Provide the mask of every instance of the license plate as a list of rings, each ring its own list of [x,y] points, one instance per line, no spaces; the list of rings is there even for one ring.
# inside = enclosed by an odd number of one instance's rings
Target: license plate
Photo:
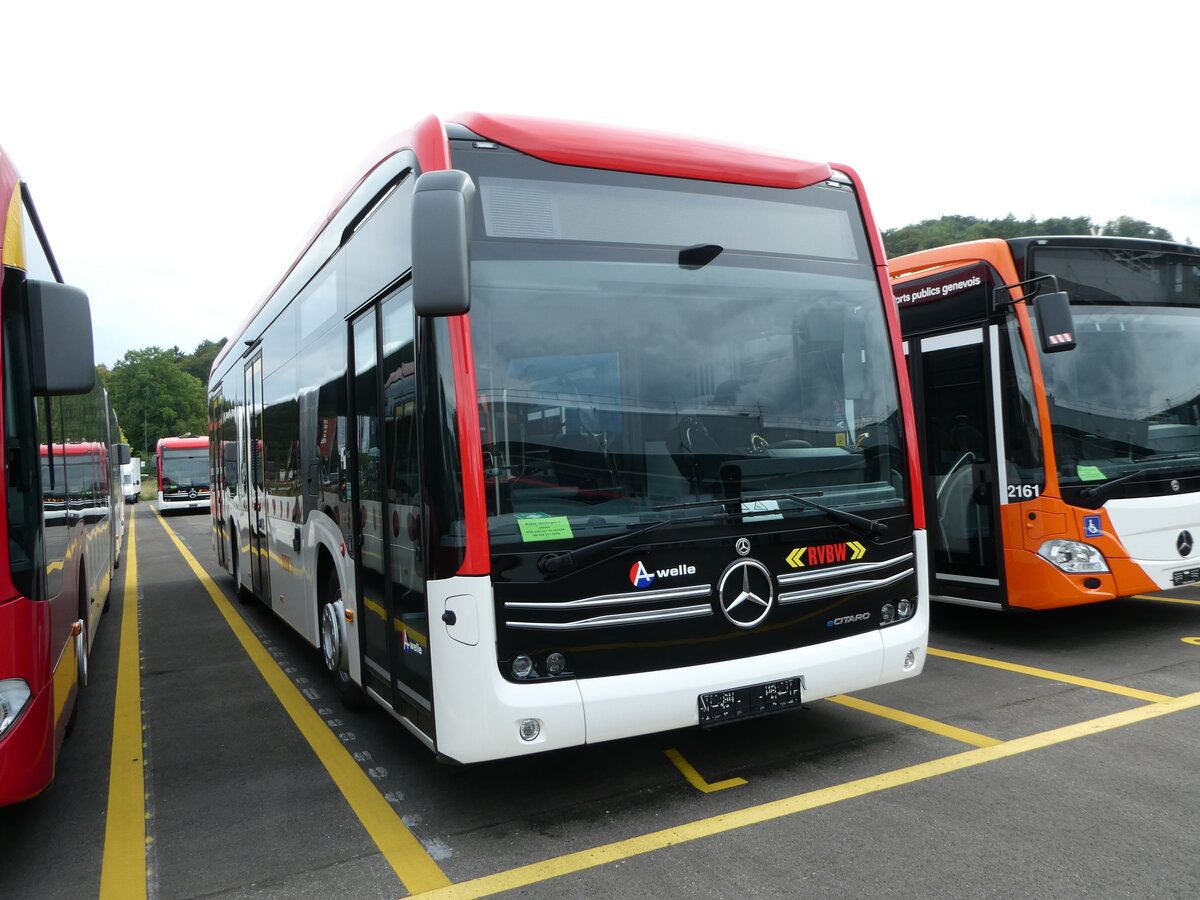
[[[1194,568],[1186,570],[1177,571],[1172,574],[1172,582],[1174,586],[1186,585],[1200,582],[1200,568]]]
[[[800,705],[803,677],[797,677],[762,684],[703,694],[698,697],[699,725],[714,725],[772,713]]]

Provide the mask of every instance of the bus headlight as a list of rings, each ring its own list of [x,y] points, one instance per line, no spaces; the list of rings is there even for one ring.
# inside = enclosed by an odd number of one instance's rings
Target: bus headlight
[[[1108,572],[1109,569],[1101,551],[1091,545],[1076,541],[1063,539],[1055,539],[1043,543],[1038,550],[1038,554],[1063,571],[1069,573],[1087,573]]]
[[[0,680],[0,735],[4,734],[20,715],[31,695],[28,683],[21,678]]]

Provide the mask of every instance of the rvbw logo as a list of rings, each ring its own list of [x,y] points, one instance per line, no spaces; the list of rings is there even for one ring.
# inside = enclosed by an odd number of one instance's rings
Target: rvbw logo
[[[644,588],[649,586],[658,578],[669,578],[696,574],[696,567],[688,564],[682,564],[668,568],[658,569],[653,573],[647,570],[642,561],[638,561],[630,569],[629,576],[632,584],[638,588]]]

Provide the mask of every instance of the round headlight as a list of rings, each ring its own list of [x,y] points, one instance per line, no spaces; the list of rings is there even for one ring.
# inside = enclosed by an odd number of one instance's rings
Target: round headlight
[[[566,660],[565,655],[560,652],[552,652],[546,658],[546,669],[549,674],[553,676],[561,675],[566,668]]]
[[[521,721],[519,728],[519,735],[521,739],[527,742],[535,740],[540,734],[540,722],[536,719],[526,719]]]
[[[895,607],[889,603],[882,606],[880,615],[882,624],[888,624],[894,620],[896,612]]]
[[[897,606],[897,613],[900,618],[907,618],[912,613],[913,605],[910,600],[906,598],[898,601]]]
[[[512,672],[515,677],[520,678],[525,678],[529,676],[533,668],[532,659],[526,655],[520,655],[515,657],[512,663]]]

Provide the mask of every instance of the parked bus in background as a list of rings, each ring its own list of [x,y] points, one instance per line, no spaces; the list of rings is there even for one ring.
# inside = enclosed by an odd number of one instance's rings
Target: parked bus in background
[[[88,671],[88,658],[119,557],[123,511],[118,468],[129,456],[94,368],[88,300],[81,290],[64,285],[29,193],[7,156],[0,149],[0,196],[7,214],[0,217],[0,254],[4,263],[0,294],[0,376],[3,380],[2,434],[5,471],[1,509],[8,540],[0,542],[0,755],[0,805],[22,801],[43,791],[53,778],[62,742]]]
[[[1089,603],[1200,582],[1200,372],[1193,347],[1200,345],[1200,248],[1160,241],[1096,237],[1034,237],[1008,240],[982,240],[913,253],[890,261],[894,293],[907,346],[923,454],[935,598],[989,608],[1042,609]]]
[[[206,508],[210,506],[209,440],[207,436],[197,437],[169,437],[158,440],[155,456],[157,476],[157,494],[156,509],[160,512]]]
[[[235,333],[213,365],[210,388],[215,551],[241,593],[258,597],[319,648],[348,701],[368,695],[444,758],[474,762],[776,712],[808,701],[913,676],[924,664],[928,622],[921,492],[896,320],[877,231],[857,177],[851,169],[711,142],[596,126],[472,113],[446,123],[430,117],[382,148],[315,229],[302,254]]]
[[[137,503],[140,498],[142,474],[141,458],[133,457],[130,462],[121,467],[121,473],[122,489],[125,500],[130,503]]]

